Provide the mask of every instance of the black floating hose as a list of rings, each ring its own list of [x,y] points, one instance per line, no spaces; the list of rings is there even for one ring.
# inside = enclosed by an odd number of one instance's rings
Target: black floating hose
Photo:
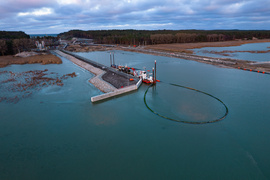
[[[224,106],[226,111],[224,115],[221,117],[217,119],[205,121],[198,122],[196,121],[189,121],[185,120],[175,119],[168,117],[165,116],[160,114],[149,107],[146,101],[146,96],[149,89],[149,88],[153,86],[153,84],[150,85],[145,92],[144,97],[144,102],[147,108],[153,113],[161,117],[172,121],[184,123],[191,124],[204,124],[217,122],[223,120],[228,114],[228,108],[225,103],[218,98],[208,93],[192,88],[176,84],[168,83],[169,84],[173,86],[177,86],[178,87],[187,89],[201,93],[211,97],[215,99],[221,103]]]

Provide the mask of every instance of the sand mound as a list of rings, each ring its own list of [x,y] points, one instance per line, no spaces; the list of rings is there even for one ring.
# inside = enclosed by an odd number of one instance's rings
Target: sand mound
[[[23,52],[19,53],[13,56],[18,57],[28,57],[38,55],[38,53],[34,52]]]

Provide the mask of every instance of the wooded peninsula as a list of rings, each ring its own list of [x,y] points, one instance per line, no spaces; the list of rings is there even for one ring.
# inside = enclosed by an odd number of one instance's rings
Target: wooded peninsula
[[[58,35],[63,39],[71,39],[72,37],[93,39],[96,44],[109,44],[132,45],[151,45],[160,44],[183,43],[208,42],[228,41],[240,39],[242,40],[261,39],[270,39],[270,30],[91,30],[87,31],[77,30],[72,30],[67,32],[61,33]]]

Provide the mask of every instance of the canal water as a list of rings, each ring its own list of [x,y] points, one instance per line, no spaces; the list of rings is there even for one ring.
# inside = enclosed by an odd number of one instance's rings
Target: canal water
[[[154,60],[157,60],[157,79],[162,81],[154,88],[150,88],[145,100],[151,108],[163,116],[190,121],[202,122],[215,119],[224,115],[225,109],[221,103],[207,95],[190,90],[170,85],[172,83],[194,88],[210,94],[222,100],[227,106],[229,110],[228,116],[223,120],[218,122],[198,125],[175,122],[156,115],[147,109],[144,102],[144,95],[148,85],[142,85],[139,90],[101,103],[91,104],[90,97],[102,93],[87,82],[93,75],[63,58],[63,65],[14,65],[0,69],[0,71],[24,72],[30,70],[42,70],[47,69],[51,72],[56,72],[60,75],[75,72],[77,77],[65,79],[63,87],[53,86],[46,87],[33,91],[32,95],[26,98],[22,98],[16,103],[0,102],[0,179],[120,179],[270,179],[270,155],[269,130],[270,124],[269,97],[270,75],[223,68],[191,61],[173,58],[120,51],[114,51],[116,63],[146,70],[151,69],[154,65]],[[106,65],[110,63],[110,52],[104,51],[78,54]],[[0,92],[12,96],[11,92],[6,92],[1,83]],[[5,77],[0,75],[0,81]]]
[[[262,53],[242,52],[228,52],[219,54],[215,53],[211,53],[211,51],[218,52],[218,53],[224,51],[266,51],[270,50],[270,43],[268,42],[264,43],[258,43],[244,44],[240,46],[220,47],[208,47],[193,49],[191,49],[196,55],[212,57],[223,58],[230,58],[243,60],[256,61],[262,62],[265,61],[270,61],[270,52]]]

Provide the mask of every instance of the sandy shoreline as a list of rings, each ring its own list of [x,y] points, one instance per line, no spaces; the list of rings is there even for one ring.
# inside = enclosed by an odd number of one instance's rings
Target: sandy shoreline
[[[71,45],[70,44],[69,49],[78,52],[82,51],[82,52],[114,50],[121,50],[142,53],[155,55],[162,56],[172,57],[189,60],[196,61],[208,64],[214,65],[225,68],[248,69],[250,70],[270,73],[270,64],[265,62],[257,63],[253,61],[241,60],[229,58],[220,58],[206,57],[194,55],[192,49],[196,48],[209,47],[221,47],[238,46],[244,44],[253,43],[257,43],[270,42],[270,39],[264,39],[262,40],[237,40],[233,41],[213,42],[191,43],[167,44],[152,45],[136,47],[118,46],[113,47],[99,46],[89,46]],[[38,55],[27,57],[0,56],[0,67],[4,67],[10,64],[27,64],[38,63],[47,64],[54,63],[58,64],[62,63],[60,58],[51,54],[45,55]]]
[[[61,58],[58,57],[54,55],[50,54],[36,54],[38,55],[34,55],[26,57],[18,57],[10,55],[8,56],[0,56],[0,68],[3,67],[5,67],[12,64],[30,64],[39,63],[44,65],[47,64],[61,64],[62,62]]]
[[[261,72],[270,73],[270,67],[269,63],[257,63],[253,61],[241,60],[229,58],[218,58],[194,55],[192,49],[196,48],[209,47],[221,47],[238,46],[243,44],[256,43],[270,42],[270,39],[264,39],[260,40],[239,40],[231,41],[213,42],[191,43],[166,44],[152,45],[135,47],[129,46],[122,46],[118,45],[114,47],[98,46],[85,46],[75,45],[73,48],[73,45],[70,45],[69,49],[78,52],[102,51],[111,50],[120,50],[148,54],[160,56],[172,57],[182,59],[195,61],[213,65],[225,68],[246,69],[251,70],[257,72]]]
[[[194,43],[169,44],[151,45],[143,47],[122,47],[120,46],[115,48],[118,50],[130,51],[135,52],[148,54],[162,56],[178,58],[182,59],[195,61],[204,63],[218,66],[224,68],[232,68],[253,71],[253,72],[270,73],[270,64],[267,62],[263,62],[257,63],[254,61],[241,60],[229,58],[217,58],[194,55],[192,49],[196,48],[209,47],[221,47],[238,46],[244,44],[253,43],[257,43],[270,42],[270,39],[264,39],[262,40],[246,40],[232,41],[216,42]]]
[[[150,45],[147,46],[146,49],[158,50],[163,51],[174,52],[178,52],[193,53],[192,49],[207,47],[222,47],[239,46],[244,44],[257,43],[270,42],[270,39],[264,39],[260,40],[241,40],[229,41],[213,42],[209,42],[191,43],[182,43],[168,44]]]

